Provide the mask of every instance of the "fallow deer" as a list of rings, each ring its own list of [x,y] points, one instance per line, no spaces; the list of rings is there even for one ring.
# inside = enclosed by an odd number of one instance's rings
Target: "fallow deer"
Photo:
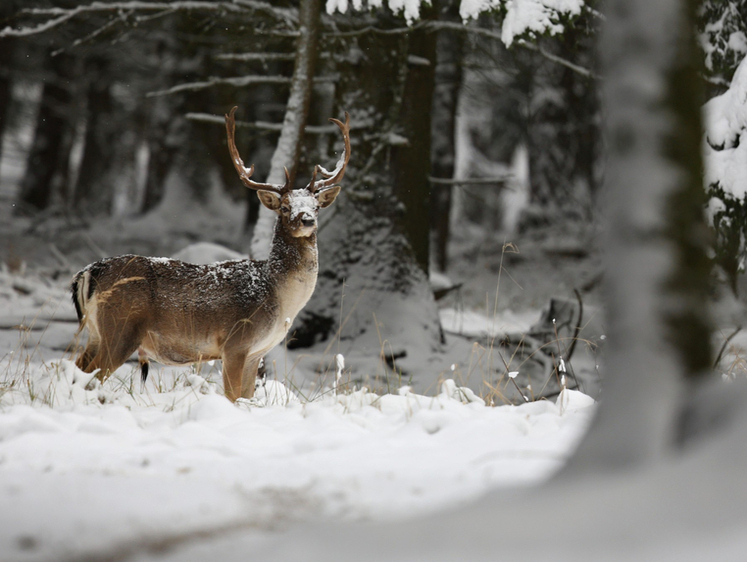
[[[343,133],[344,149],[332,172],[316,165],[309,184],[301,189],[293,189],[287,169],[285,185],[254,182],[251,178],[255,167],[245,168],[235,144],[235,107],[225,116],[229,151],[240,179],[247,188],[255,190],[262,204],[278,214],[268,260],[234,260],[205,265],[195,265],[171,259],[127,255],[104,259],[89,265],[74,276],[71,290],[81,329],[88,328],[88,343],[76,362],[78,367],[104,381],[137,350],[144,382],[148,372],[149,358],[168,365],[182,365],[218,359],[222,359],[224,394],[232,401],[253,396],[258,365],[263,356],[285,338],[293,320],[314,292],[318,272],[317,211],[332,204],[339,193],[341,181],[350,157],[349,116],[345,114],[345,123],[331,118]]]

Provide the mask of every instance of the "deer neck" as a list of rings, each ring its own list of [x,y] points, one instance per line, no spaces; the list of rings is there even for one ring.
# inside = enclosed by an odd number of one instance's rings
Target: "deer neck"
[[[268,271],[279,294],[283,316],[294,317],[307,302],[314,290],[317,278],[318,264],[317,237],[315,233],[308,237],[293,237],[284,227],[280,218],[276,222],[270,254],[267,261]]]

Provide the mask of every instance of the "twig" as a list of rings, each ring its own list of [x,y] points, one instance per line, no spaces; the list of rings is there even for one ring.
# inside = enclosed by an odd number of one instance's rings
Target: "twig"
[[[575,347],[577,340],[581,330],[581,325],[583,317],[583,304],[581,296],[578,290],[574,288],[574,292],[578,301],[579,307],[579,314],[577,322],[575,327],[572,341],[570,346],[567,352],[567,361],[570,363]]]
[[[540,46],[524,41],[518,41],[517,44],[529,50],[537,52],[542,56],[551,61],[566,67],[579,74],[586,77],[596,79],[601,79],[598,75],[587,69],[551,53],[548,52]]]
[[[52,254],[60,263],[64,268],[69,269],[73,269],[68,259],[64,255],[56,246],[55,244],[51,243],[49,245]]]
[[[99,246],[94,242],[90,235],[91,234],[86,234],[84,238],[85,241],[88,246],[99,259],[103,259],[109,255]]]
[[[738,325],[734,331],[727,337],[722,346],[713,364],[713,369],[715,369],[719,364],[725,351],[727,346],[732,339],[742,330],[742,326]]]
[[[125,21],[126,17],[123,13],[121,13],[111,19],[106,23],[91,33],[81,38],[75,40],[71,45],[73,48],[85,43],[97,37],[112,27],[119,22]],[[57,56],[66,50],[66,48],[61,48],[51,52],[52,56]]]

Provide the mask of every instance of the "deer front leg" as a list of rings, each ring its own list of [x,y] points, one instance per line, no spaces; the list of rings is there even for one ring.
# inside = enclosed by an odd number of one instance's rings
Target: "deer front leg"
[[[249,399],[253,397],[255,390],[255,385],[259,364],[262,358],[262,355],[254,357],[249,357],[246,362],[244,367],[243,386],[241,396],[244,398]]]
[[[230,401],[235,402],[238,398],[242,396],[243,384],[246,360],[246,352],[238,352],[230,353],[226,352],[223,357],[223,375],[224,391],[225,395]]]

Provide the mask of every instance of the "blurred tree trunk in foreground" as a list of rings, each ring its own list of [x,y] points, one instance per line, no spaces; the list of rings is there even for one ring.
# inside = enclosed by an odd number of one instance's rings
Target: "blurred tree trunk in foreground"
[[[601,53],[604,63],[608,148],[606,199],[607,226],[606,245],[606,274],[609,330],[604,393],[595,423],[563,473],[570,474],[582,470],[615,469],[659,460],[673,448],[682,413],[686,382],[711,371],[710,334],[707,309],[709,263],[705,253],[708,237],[703,215],[705,198],[701,172],[700,83],[694,33],[695,0],[663,0],[654,4],[644,0],[611,0],[607,5],[609,16],[601,41]]]

